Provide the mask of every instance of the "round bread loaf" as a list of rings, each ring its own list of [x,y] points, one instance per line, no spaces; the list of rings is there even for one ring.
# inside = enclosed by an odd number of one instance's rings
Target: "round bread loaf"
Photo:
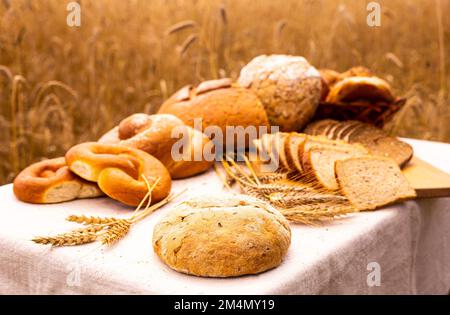
[[[241,86],[250,88],[256,92],[264,106],[271,124],[279,126],[281,131],[297,131],[307,124],[314,114],[319,104],[322,94],[322,79],[319,72],[315,68],[309,64],[305,58],[299,56],[277,55],[262,55],[255,58],[241,70],[238,82]]]
[[[278,266],[282,261],[287,252],[291,239],[291,232],[288,222],[282,214],[266,203],[248,196],[239,195],[233,196],[194,198],[182,203],[177,206],[155,226],[153,234],[153,247],[158,256],[174,270],[193,275],[209,277],[228,277],[259,273]]]

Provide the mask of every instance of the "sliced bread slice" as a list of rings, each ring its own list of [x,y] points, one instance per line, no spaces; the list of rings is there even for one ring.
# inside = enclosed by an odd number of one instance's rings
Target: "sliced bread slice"
[[[306,134],[317,135],[319,130],[331,139],[342,140],[352,144],[359,143],[368,149],[371,155],[393,158],[401,168],[413,157],[413,148],[408,144],[395,137],[389,136],[388,133],[381,129],[369,124],[351,120],[340,122],[328,119],[312,122],[305,130]]]
[[[339,186],[335,174],[335,161],[341,160],[353,157],[362,156],[366,155],[367,151],[363,150],[358,150],[360,148],[344,149],[326,147],[324,148],[314,148],[308,151],[303,161],[304,168],[307,173],[314,177],[317,182],[324,188],[328,190],[338,190]]]
[[[341,139],[345,141],[345,136],[353,130],[359,125],[362,124],[358,121],[352,120],[348,120],[346,121],[345,121],[340,124],[341,126],[335,133],[333,137],[333,139]]]
[[[401,167],[405,166],[409,162],[413,155],[413,148],[408,144],[394,137],[386,136],[374,139],[365,141],[361,143],[368,148],[371,154],[372,155],[391,158]]]
[[[324,120],[320,120],[312,122],[304,129],[304,133],[311,135],[318,135],[323,134],[323,132],[329,125],[334,124],[338,121],[331,119],[322,119]]]
[[[285,148],[286,156],[288,167],[292,172],[296,172],[303,173],[303,168],[301,162],[301,148],[306,140],[306,135],[298,133],[292,132],[294,133],[290,133],[285,142]]]
[[[402,173],[399,167],[393,159],[373,156],[364,156],[335,161],[335,171],[338,184],[344,196],[346,196],[352,205],[359,210],[372,210],[391,203],[416,197],[416,193]]]
[[[288,136],[288,133],[279,132],[274,134],[265,134],[261,136],[261,138],[253,140],[253,144],[257,155],[252,155],[251,161],[254,166],[258,172],[264,172],[264,169],[271,172],[282,171],[288,171],[289,167],[285,151],[285,142]]]
[[[276,145],[280,162],[280,164],[284,170],[289,171],[290,167],[288,161],[286,149],[286,144],[288,140],[289,134],[290,133],[281,132],[277,133],[278,137],[278,139],[276,139]]]
[[[351,144],[344,141],[338,140],[332,140],[327,138],[323,136],[307,136],[306,140],[300,145],[298,150],[301,157],[302,169],[308,168],[307,167],[308,152],[312,149],[333,149],[342,150],[350,152],[356,151],[362,154],[368,154],[368,150],[363,146],[359,144]]]

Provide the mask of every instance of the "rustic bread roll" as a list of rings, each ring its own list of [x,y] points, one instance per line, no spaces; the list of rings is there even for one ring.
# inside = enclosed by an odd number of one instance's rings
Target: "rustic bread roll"
[[[177,179],[184,178],[199,174],[204,172],[210,168],[214,162],[215,154],[214,156],[215,150],[214,143],[204,134],[200,131],[188,126],[184,126],[177,130],[181,133],[173,134],[177,142],[172,148],[172,150],[164,155],[161,155],[160,159],[169,170],[173,179]],[[179,157],[175,158],[175,150]]]
[[[368,77],[357,76],[345,78],[339,81],[332,86],[326,98],[326,102],[331,103],[350,102],[359,100],[384,101],[388,103],[394,102],[395,98],[392,93],[390,85],[383,79],[376,77]]]
[[[374,76],[373,72],[369,69],[363,66],[355,66],[353,67],[352,67],[346,71],[338,74],[338,81],[339,81],[346,78],[353,77],[370,77]]]
[[[247,89],[239,87],[233,86],[230,79],[222,79],[220,80],[205,81],[196,87],[190,86],[186,86],[177,92],[162,104],[158,112],[160,114],[171,114],[177,116],[189,126],[194,127],[194,119],[201,119],[203,133],[208,126],[218,126],[225,137],[227,125],[232,127],[239,126],[245,128],[252,126],[258,127],[261,126],[269,127],[269,122],[265,110],[255,93]],[[245,146],[249,145],[249,141],[245,141]]]
[[[185,125],[183,121],[173,115],[164,114],[150,115],[139,113],[130,116],[121,121],[119,125],[108,132],[97,141],[100,143],[113,144],[117,144],[142,150],[152,155],[161,161],[168,169],[173,178],[183,178],[195,175],[203,172],[210,168],[213,162],[213,159],[206,160],[202,153],[206,145],[213,146],[208,137],[199,131]],[[176,143],[184,139],[182,149],[185,157],[184,160],[176,159],[172,155],[172,149]]]
[[[339,78],[340,74],[338,72],[331,69],[320,69],[319,72],[322,78],[325,82],[328,88],[329,87],[333,85],[333,84],[339,80]]]
[[[339,79],[339,73],[333,70],[329,69],[320,69],[319,72],[321,76],[322,80],[322,88],[321,101],[324,101],[329,92],[330,87]]]
[[[152,191],[151,196],[152,203],[158,202],[169,195],[171,187],[171,180],[169,172],[161,162],[146,152],[136,149],[118,145],[91,142],[77,145],[71,148],[66,154],[66,162],[72,172],[89,181],[97,182],[101,190],[110,197],[127,205],[136,206],[143,200],[148,191],[144,176],[151,186],[158,180],[158,182]]]
[[[314,114],[322,95],[322,79],[318,71],[307,62],[305,58],[296,56],[278,55],[262,55],[255,58],[242,69],[238,81],[241,86],[251,89],[256,92],[258,96],[261,100],[267,113],[271,125],[280,126],[280,131],[295,131],[299,130],[307,124]]]
[[[15,195],[19,200],[30,203],[57,203],[76,199],[97,197],[103,195],[98,186],[94,183],[89,182],[77,176],[69,170],[64,157],[45,160],[31,165],[18,174],[13,183],[13,190]]]
[[[195,198],[184,202],[177,206],[155,226],[153,234],[153,247],[155,252],[168,266],[177,271],[199,276],[212,277],[228,277],[259,273],[278,266],[286,254],[290,244],[291,234],[288,222],[279,212],[265,202],[246,196],[235,196]]]

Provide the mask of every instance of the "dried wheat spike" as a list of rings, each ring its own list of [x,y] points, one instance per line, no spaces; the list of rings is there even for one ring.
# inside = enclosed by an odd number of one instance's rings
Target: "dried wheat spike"
[[[352,213],[357,212],[357,210],[349,205],[338,205],[326,203],[324,204],[315,204],[298,206],[290,208],[278,208],[279,211],[289,220],[293,222],[309,224],[313,224],[314,222],[333,219],[339,216],[346,215]]]
[[[283,172],[276,172],[272,173],[262,173],[258,174],[258,178],[261,183],[271,183],[275,181],[284,180],[285,180],[288,178],[288,174]]]
[[[102,236],[101,240],[102,244],[110,245],[114,243],[125,236],[129,231],[132,224],[129,220],[123,219],[119,220],[118,220],[110,225],[109,226],[107,230]]]
[[[87,225],[90,224],[106,224],[111,223],[117,220],[116,218],[98,217],[90,216],[90,217],[82,215],[71,215],[65,219],[68,221]]]
[[[274,192],[266,197],[275,205],[287,208],[293,207],[299,205],[325,203],[329,203],[334,205],[338,205],[342,203],[348,203],[346,198],[340,195],[330,194],[316,192],[307,193],[285,192]]]
[[[74,231],[76,232],[71,232],[57,235],[52,237],[35,237],[32,241],[38,244],[42,244],[46,245],[49,244],[53,246],[71,246],[84,244],[94,242],[97,238],[96,232],[86,232]]]

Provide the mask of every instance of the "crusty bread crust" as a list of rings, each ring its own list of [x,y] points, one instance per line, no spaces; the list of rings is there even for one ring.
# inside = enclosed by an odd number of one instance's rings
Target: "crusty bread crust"
[[[149,154],[140,150],[119,145],[105,144],[91,142],[77,145],[73,147],[67,152],[65,156],[67,164],[72,171],[81,177],[90,181],[97,182],[100,188],[106,195],[127,205],[134,206],[138,205],[148,192],[148,188],[143,178],[144,176],[152,186],[158,178],[159,180],[151,194],[152,199],[152,203],[157,202],[167,197],[170,192],[171,186],[171,180],[169,172],[161,162]]]
[[[335,103],[352,101],[360,99],[380,100],[388,102],[393,102],[395,98],[392,94],[390,86],[385,80],[377,77],[363,77],[359,76],[357,77],[347,77],[334,84],[330,90],[326,98],[326,102],[331,103]]]
[[[155,226],[153,233],[153,247],[155,252],[168,266],[177,271],[198,276],[211,277],[228,277],[259,273],[278,266],[286,255],[290,243],[291,233],[288,222],[279,212],[265,202],[246,196],[231,196],[195,198],[184,202],[177,206]]]
[[[186,86],[177,92],[162,104],[158,112],[160,114],[171,114],[178,117],[189,126],[194,127],[194,119],[201,118],[203,131],[209,126],[215,126],[219,127],[225,137],[227,126],[241,126],[245,128],[252,126],[258,127],[261,126],[269,127],[269,122],[264,108],[255,93],[250,90],[232,85],[229,79],[202,82],[198,87]],[[247,140],[246,146],[250,145]]]
[[[203,150],[207,144],[211,145],[211,142],[207,136],[196,130],[185,125],[182,120],[173,115],[167,114],[147,115],[142,113],[138,113],[130,116],[121,121],[119,125],[108,132],[97,141],[100,143],[113,144],[117,144],[142,150],[152,155],[161,161],[168,169],[173,178],[183,178],[195,175],[203,172],[209,169],[213,162],[211,158],[208,162],[203,155]],[[186,155],[192,157],[192,159],[180,160],[174,160],[172,156],[171,151],[175,143],[181,139],[183,133],[190,136],[185,142],[183,148],[187,150]],[[178,135],[172,133],[177,130],[184,131]],[[198,160],[194,160],[194,156],[200,157]],[[186,131],[181,129],[186,127]]]
[[[267,113],[271,125],[275,125],[280,127],[280,131],[298,131],[306,125],[314,114],[319,104],[322,95],[323,83],[320,74],[314,67],[309,64],[305,58],[299,56],[277,55],[262,55],[256,57],[252,60],[241,70],[238,82],[241,86],[252,89],[259,97]]]
[[[64,157],[45,160],[31,165],[22,171],[15,179],[13,185],[13,190],[16,197],[22,201],[32,203],[57,203],[82,198],[91,198],[103,195],[98,186],[94,183],[89,182],[77,176],[69,170]]]

